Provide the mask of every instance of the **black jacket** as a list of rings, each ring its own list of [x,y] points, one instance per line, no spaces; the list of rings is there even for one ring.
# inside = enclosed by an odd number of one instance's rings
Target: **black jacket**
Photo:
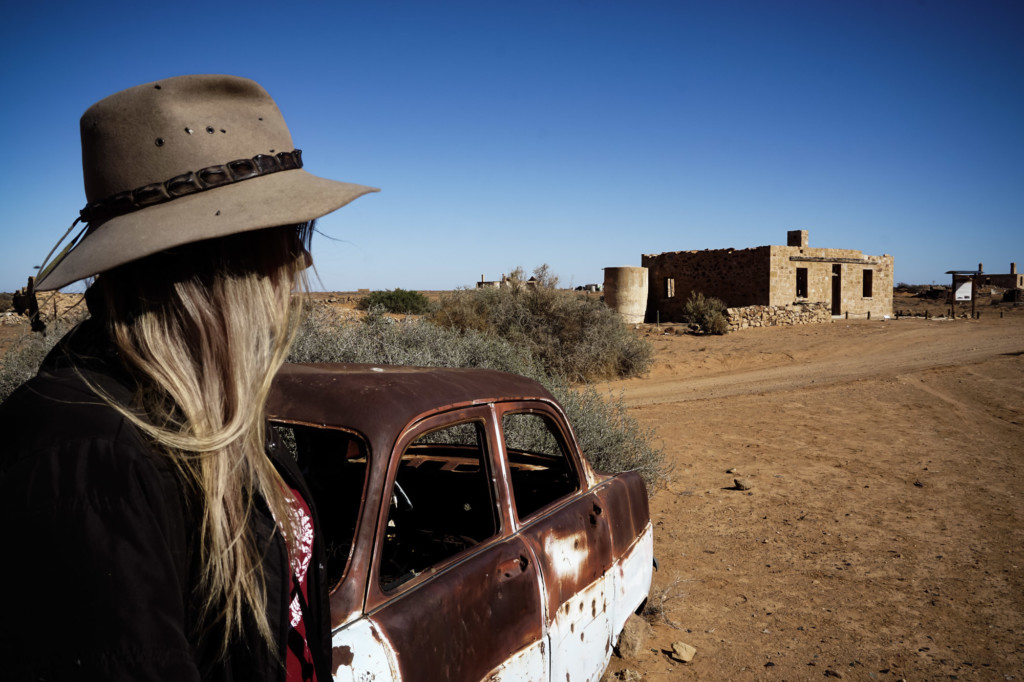
[[[124,405],[129,400],[131,380],[87,323],[71,333],[44,363],[38,375],[14,392],[0,408],[0,515],[3,525],[0,571],[0,664],[4,680],[43,679],[283,681],[290,581],[285,546],[268,510],[261,506],[253,522],[267,584],[269,622],[281,645],[275,656],[254,629],[233,641],[226,658],[219,655],[221,632],[196,633],[193,587],[197,584],[197,518],[169,461],[154,451],[135,427],[96,395],[89,383]],[[316,540],[308,578],[307,634],[320,682],[329,682],[329,616],[320,543]],[[314,528],[319,529],[309,492],[292,459],[270,446],[268,452],[287,483],[301,492],[314,514]],[[91,359],[77,370],[67,361],[68,351]]]

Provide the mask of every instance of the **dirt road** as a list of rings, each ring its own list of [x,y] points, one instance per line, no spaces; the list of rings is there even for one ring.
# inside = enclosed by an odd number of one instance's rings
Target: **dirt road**
[[[635,670],[649,680],[810,680],[826,678],[897,680],[1024,679],[1024,494],[1024,315],[1020,310],[969,321],[837,321],[827,325],[749,330],[721,337],[654,335],[657,363],[649,377],[604,385],[623,394],[640,422],[657,427],[675,469],[670,485],[651,500],[660,570],[655,579],[656,599],[665,598],[666,619],[656,624],[649,651],[637,660],[613,660],[613,671]],[[665,653],[678,640],[698,648],[690,664],[674,663]],[[750,491],[734,490],[734,477],[748,479]]]

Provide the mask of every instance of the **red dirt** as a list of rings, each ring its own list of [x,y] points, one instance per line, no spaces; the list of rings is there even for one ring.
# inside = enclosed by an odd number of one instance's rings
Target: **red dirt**
[[[605,384],[623,395],[641,424],[657,427],[674,470],[670,484],[652,499],[656,554],[662,568],[655,576],[655,598],[668,595],[666,616],[679,627],[657,622],[649,651],[636,660],[613,659],[611,671],[635,670],[647,680],[804,680],[834,677],[887,680],[1014,679],[1024,672],[1024,416],[1024,310],[986,308],[980,320],[837,321],[824,325],[746,330],[721,337],[654,335],[657,362],[648,377]],[[666,653],[677,640],[697,647],[696,657],[688,664],[674,662]],[[748,478],[753,487],[747,492],[733,489],[734,478]]]

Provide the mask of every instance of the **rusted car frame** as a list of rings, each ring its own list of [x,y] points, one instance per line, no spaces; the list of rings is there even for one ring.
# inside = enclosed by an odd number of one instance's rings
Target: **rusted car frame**
[[[278,376],[268,407],[271,421],[308,475],[328,546],[335,680],[599,680],[625,619],[645,600],[651,580],[652,538],[646,491],[638,474],[606,476],[595,473],[583,457],[561,407],[543,387],[530,379],[494,371],[354,365],[287,365]]]

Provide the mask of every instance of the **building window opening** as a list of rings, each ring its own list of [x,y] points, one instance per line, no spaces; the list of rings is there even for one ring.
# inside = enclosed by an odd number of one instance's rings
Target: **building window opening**
[[[796,298],[808,298],[808,268],[796,268]]]
[[[863,269],[863,297],[868,298],[872,298],[873,284],[873,270],[869,269]]]
[[[674,278],[665,278],[665,294],[664,294],[666,298],[675,298],[675,282]]]

